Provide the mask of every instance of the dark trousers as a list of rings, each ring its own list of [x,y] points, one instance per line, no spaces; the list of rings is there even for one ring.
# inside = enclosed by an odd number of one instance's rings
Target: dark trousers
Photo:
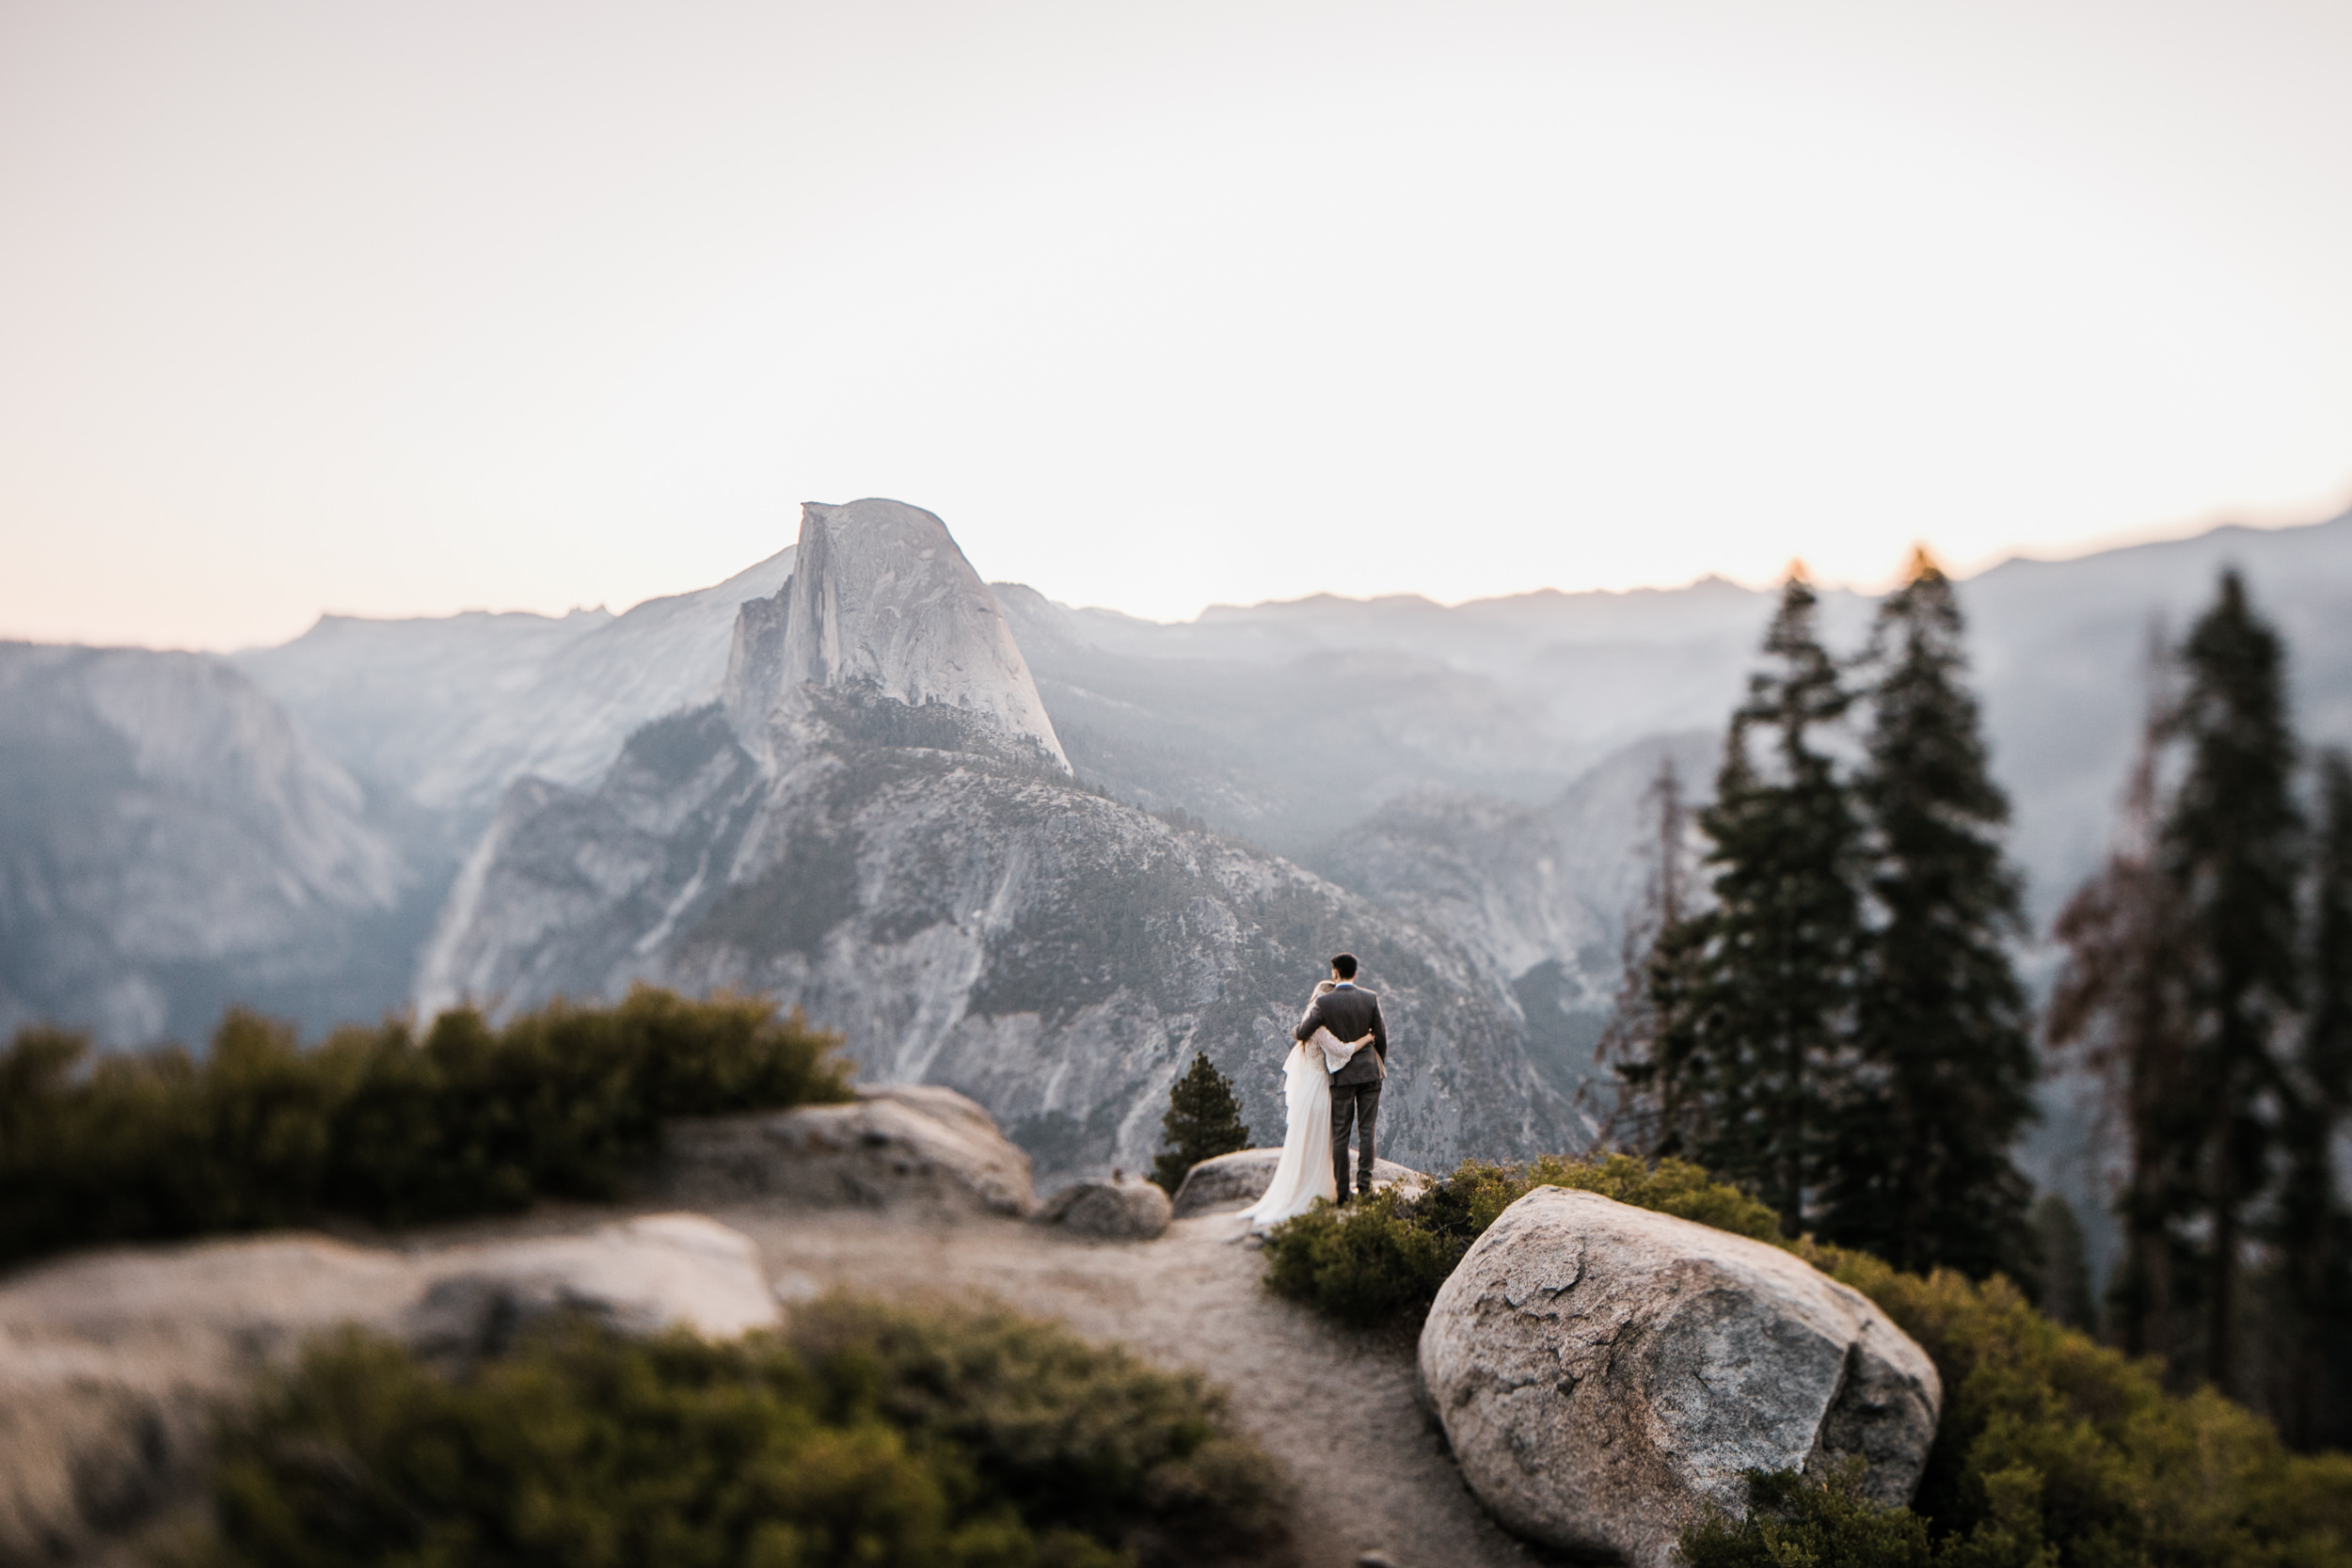
[[[1372,1192],[1375,1155],[1375,1130],[1382,1082],[1373,1081],[1331,1087],[1332,1106],[1331,1145],[1336,1191],[1343,1198],[1348,1192],[1349,1180],[1348,1139],[1352,1126],[1360,1118],[1360,1141],[1357,1166],[1359,1194],[1368,1195]]]

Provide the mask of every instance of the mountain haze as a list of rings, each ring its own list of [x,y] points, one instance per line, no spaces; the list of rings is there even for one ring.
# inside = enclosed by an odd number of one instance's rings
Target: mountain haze
[[[723,583],[629,610],[380,622],[329,616],[294,642],[229,657],[15,645],[0,650],[1,816],[0,1014],[88,1025],[110,1044],[200,1035],[225,1000],[250,1000],[316,1027],[405,1004],[609,993],[634,978],[768,989],[848,1030],[868,1071],[967,1086],[1019,1130],[1049,1171],[1144,1161],[1168,1080],[1200,1048],[1237,1077],[1262,1134],[1280,1125],[1267,1055],[1327,952],[1354,946],[1395,1001],[1401,1072],[1389,1126],[1409,1157],[1576,1143],[1582,1124],[1571,1110],[1616,989],[1625,919],[1645,876],[1643,793],[1664,757],[1702,799],[1773,597],[1719,580],[1635,594],[1532,594],[1448,607],[1411,597],[1220,607],[1168,626],[979,581],[935,516],[891,501],[809,506],[797,542]],[[2313,741],[2352,741],[2352,518],[2275,532],[2234,529],[2061,562],[2010,562],[1960,586],[1997,775],[2017,804],[2013,845],[2040,924],[2104,852],[2139,716],[2141,662],[2153,623],[2185,626],[2228,562],[2289,637],[2297,722]],[[2045,1176],[2089,1146],[2076,1108],[2060,1094],[2038,1140]],[[1863,651],[1873,601],[1828,592],[1823,621],[1837,652]]]

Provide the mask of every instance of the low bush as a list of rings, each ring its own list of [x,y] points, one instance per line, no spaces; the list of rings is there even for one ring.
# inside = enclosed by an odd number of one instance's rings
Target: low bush
[[[2156,1362],[2137,1362],[2043,1315],[2006,1278],[1976,1283],[1947,1270],[1926,1277],[1899,1273],[1875,1257],[1805,1243],[1799,1250],[1826,1273],[1869,1296],[1930,1354],[1944,1383],[1945,1402],[1937,1439],[1914,1506],[1962,1560],[1993,1568],[2005,1564],[2305,1565],[2352,1563],[2352,1455],[2291,1455],[2268,1422],[2207,1388],[2185,1397],[2166,1392]]]
[[[1220,1394],[1193,1375],[1156,1371],[1128,1354],[1000,1311],[951,1315],[835,1298],[796,1313],[793,1332],[714,1345],[684,1335],[635,1342],[579,1322],[544,1325],[512,1355],[453,1377],[420,1365],[395,1343],[352,1332],[320,1342],[218,1434],[213,1533],[183,1553],[193,1568],[593,1567],[608,1564],[771,1568],[1158,1568],[1285,1561],[1279,1471],[1233,1429]]]
[[[661,1118],[850,1099],[838,1040],[760,1000],[724,996],[698,1002],[643,986],[616,1006],[551,1006],[495,1027],[472,1008],[442,1012],[420,1039],[406,1021],[339,1030],[316,1049],[300,1050],[290,1027],[240,1009],[227,1014],[201,1061],[178,1048],[91,1059],[86,1037],[42,1027],[22,1031],[0,1059],[0,1262],[95,1242],[182,1237],[303,1223],[336,1214],[391,1224],[520,1207],[538,1195],[606,1198],[657,1148]]]
[[[1393,1186],[1344,1209],[1319,1207],[1277,1227],[1266,1242],[1267,1283],[1275,1291],[1358,1326],[1417,1326],[1443,1282],[1474,1242],[1510,1204],[1540,1185],[1576,1188],[1778,1244],[1777,1221],[1770,1209],[1734,1186],[1715,1181],[1698,1166],[1669,1158],[1653,1166],[1627,1155],[1616,1154],[1589,1160],[1549,1156],[1521,1165],[1466,1161],[1448,1176],[1413,1197]]]

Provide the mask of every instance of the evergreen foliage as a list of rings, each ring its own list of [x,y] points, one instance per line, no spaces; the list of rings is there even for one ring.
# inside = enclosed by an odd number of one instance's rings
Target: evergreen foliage
[[[2283,644],[2252,610],[2235,572],[2223,573],[2218,600],[2193,627],[2181,652],[2186,683],[2174,725],[2187,752],[2186,769],[2158,837],[2158,863],[2181,907],[2188,955],[2184,1118],[2194,1133],[2194,1159],[2204,1179],[2197,1209],[2205,1231],[2201,1275],[2204,1334],[2203,1376],[2232,1390],[2240,1275],[2250,1211],[2265,1186],[2275,1131],[2265,1106],[2281,1089],[2283,1074],[2274,1045],[2284,1037],[2299,1000],[2297,892],[2303,825],[2292,790],[2296,749],[2287,722]]]
[[[796,1311],[791,1334],[715,1344],[683,1334],[637,1342],[579,1322],[543,1327],[511,1355],[453,1377],[421,1365],[394,1342],[352,1332],[321,1341],[220,1433],[214,1529],[190,1555],[203,1568],[393,1568],[649,1563],[770,1568],[1156,1568],[1283,1560],[1282,1497],[1270,1460],[1233,1427],[1220,1392],[1051,1327],[993,1310],[960,1316],[834,1298]]]
[[[1717,1510],[1681,1537],[1681,1559],[1687,1568],[1783,1568],[1795,1563],[1810,1568],[1926,1568],[1938,1560],[1924,1521],[1908,1509],[1880,1509],[1860,1494],[1859,1479],[1865,1467],[1858,1457],[1847,1468],[1811,1481],[1793,1471],[1748,1471],[1747,1513],[1737,1522]]]
[[[2278,1416],[2289,1438],[2301,1448],[2352,1445],[2352,1217],[2337,1186],[2333,1153],[2352,1114],[2352,759],[2333,751],[2322,756],[2319,770],[2320,822],[2311,899],[2310,988],[2296,1060],[2285,1098],[2279,1137],[2284,1160],[2272,1237],[2281,1257],[2279,1277],[2284,1299],[2280,1339],[2292,1349],[2279,1381]]]
[[[2125,1563],[2275,1568],[2352,1561],[2352,1455],[2294,1456],[2269,1423],[2206,1386],[2185,1397],[2167,1392],[2156,1364],[2134,1359],[2049,1320],[2004,1278],[1977,1283],[1946,1270],[1922,1278],[1859,1253],[1808,1245],[1801,1249],[1818,1267],[1871,1298],[1930,1354],[1945,1388],[1945,1406],[1926,1474],[1912,1505],[1939,1540],[1939,1553],[1974,1548],[1961,1562],[2076,1568]]]
[[[1816,733],[1842,718],[1852,699],[1815,630],[1816,597],[1801,573],[1792,573],[1763,646],[1768,667],[1751,677],[1749,697],[1733,718],[1714,801],[1699,817],[1709,841],[1714,906],[1661,935],[1651,996],[1657,1017],[1654,1073],[1688,1104],[1688,1127],[1661,1143],[1753,1191],[1778,1213],[1785,1237],[1800,1233],[1807,1199],[1822,1181],[1824,1146],[1851,1022],[1863,919],[1856,885],[1861,827],[1831,757],[1816,746]],[[1768,735],[1772,751],[1761,766],[1750,752],[1751,734]]]
[[[1991,778],[1977,703],[1963,686],[1963,620],[1950,582],[1922,549],[1915,555],[1907,583],[1884,600],[1877,620],[1867,761],[1852,787],[1870,829],[1867,887],[1876,918],[1862,949],[1852,1037],[1853,1072],[1823,1137],[1820,1235],[1915,1271],[1952,1266],[1973,1276],[2030,1273],[2029,1186],[2009,1155],[2020,1128],[2032,1114],[2036,1064],[2027,998],[2010,959],[2010,943],[2024,936],[2018,879],[2005,863],[1996,835],[2009,817],[2008,800]]]
[[[23,1030],[0,1059],[0,1262],[94,1242],[174,1238],[310,1223],[333,1213],[391,1225],[522,1207],[540,1194],[605,1199],[657,1148],[662,1118],[850,1099],[836,1037],[759,1000],[722,995],[701,1003],[642,986],[615,1007],[551,1006],[495,1027],[472,1008],[441,1013],[420,1040],[406,1021],[341,1029],[314,1050],[300,1049],[290,1027],[241,1009],[227,1014],[201,1062],[179,1048],[88,1060],[87,1038],[46,1028]]]
[[[1155,1158],[1152,1180],[1172,1196],[1194,1164],[1249,1148],[1249,1131],[1240,1118],[1240,1106],[1230,1079],[1218,1071],[1203,1053],[1198,1053],[1190,1069],[1170,1089],[1170,1107],[1163,1119],[1163,1135],[1169,1148]]]

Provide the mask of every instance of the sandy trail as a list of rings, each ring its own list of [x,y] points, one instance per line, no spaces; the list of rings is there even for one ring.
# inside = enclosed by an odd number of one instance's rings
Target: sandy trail
[[[1299,1481],[1295,1527],[1305,1568],[1349,1568],[1361,1553],[1379,1552],[1400,1568],[1521,1568],[1539,1560],[1491,1524],[1468,1492],[1417,1397],[1411,1345],[1342,1331],[1263,1289],[1263,1254],[1242,1240],[1247,1224],[1230,1212],[1177,1221],[1166,1236],[1152,1243],[1089,1243],[1014,1220],[720,1206],[710,1212],[755,1240],[771,1278],[889,1297],[992,1295],[1025,1314],[1058,1319],[1088,1338],[1119,1342],[1162,1364],[1195,1368],[1230,1390],[1237,1418]]]

